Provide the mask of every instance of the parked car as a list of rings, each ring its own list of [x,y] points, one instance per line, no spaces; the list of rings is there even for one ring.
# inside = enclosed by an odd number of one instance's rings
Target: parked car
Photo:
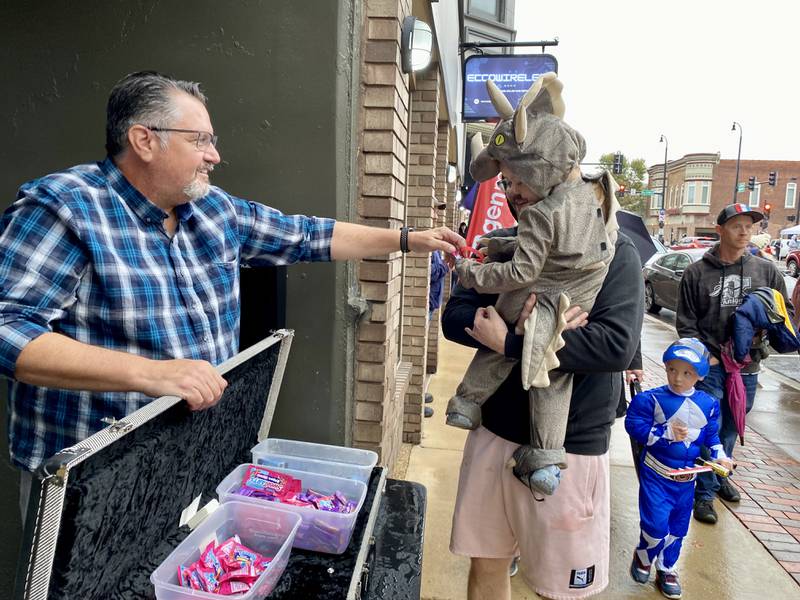
[[[776,239],[770,242],[771,254],[776,257],[777,260],[782,260],[786,258],[788,254],[789,250],[788,244],[790,239],[782,238],[780,239]]]
[[[643,269],[645,301],[645,309],[652,314],[657,314],[662,307],[675,311],[678,303],[680,281],[686,268],[692,263],[698,261],[708,249],[704,247],[669,252],[660,256],[653,263],[645,265]]]
[[[679,250],[699,248],[710,247],[714,245],[718,240],[712,237],[696,236],[686,236],[670,247],[671,250]]]
[[[796,249],[790,251],[786,258],[786,265],[788,273],[793,277],[798,277],[798,274],[800,274],[800,249]]]

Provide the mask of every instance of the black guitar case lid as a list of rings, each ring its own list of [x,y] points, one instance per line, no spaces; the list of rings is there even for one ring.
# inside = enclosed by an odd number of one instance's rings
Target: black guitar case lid
[[[229,384],[217,406],[193,413],[182,399],[167,396],[159,398],[122,420],[112,424],[73,447],[64,450],[47,460],[33,476],[14,598],[29,600],[98,600],[155,598],[149,575],[189,533],[189,528],[179,525],[182,511],[200,495],[201,507],[214,498],[216,485],[239,464],[250,461],[250,448],[266,437],[270,427],[293,335],[291,330],[280,330],[217,367]]]

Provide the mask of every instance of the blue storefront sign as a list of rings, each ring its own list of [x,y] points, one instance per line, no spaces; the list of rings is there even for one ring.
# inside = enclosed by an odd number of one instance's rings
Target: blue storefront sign
[[[466,59],[464,69],[464,92],[463,121],[474,121],[492,119],[498,116],[488,96],[486,85],[486,80],[491,78],[515,108],[520,99],[540,75],[552,71],[557,73],[557,61],[554,56],[547,54],[534,54],[532,55],[474,55]]]

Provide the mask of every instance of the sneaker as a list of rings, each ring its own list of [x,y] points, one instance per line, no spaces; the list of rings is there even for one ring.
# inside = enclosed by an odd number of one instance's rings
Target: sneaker
[[[425,393],[424,398],[424,403],[428,404],[433,402],[433,397],[431,393]]]
[[[729,502],[740,502],[741,498],[740,494],[730,481],[728,478],[721,478],[720,488],[717,492],[718,496]]]
[[[428,418],[433,416],[434,411],[432,407],[428,406],[424,406],[424,417]]]
[[[640,560],[636,552],[634,550],[633,559],[630,568],[631,577],[638,583],[643,584],[648,582],[651,570],[651,565],[644,565]]]
[[[678,600],[682,597],[682,591],[677,573],[657,570],[656,575],[656,586],[666,598]]]
[[[713,505],[713,500],[701,499],[697,499],[694,503],[693,514],[694,518],[699,521],[710,524],[716,524],[718,517]]]
[[[513,577],[518,574],[519,568],[519,563],[520,557],[518,556],[513,558],[509,569],[509,577]]]

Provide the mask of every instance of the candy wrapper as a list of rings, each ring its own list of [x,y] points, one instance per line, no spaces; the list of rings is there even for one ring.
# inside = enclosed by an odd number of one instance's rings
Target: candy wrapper
[[[178,570],[178,583],[183,587],[224,595],[240,594],[248,591],[274,558],[264,556],[241,544],[241,540],[237,535],[219,544],[212,541],[202,552],[199,560],[189,566],[181,565]]]
[[[239,495],[258,498],[298,506],[312,506],[318,510],[330,512],[349,513],[355,509],[355,503],[349,502],[343,493],[337,491],[331,496],[309,488],[303,493],[302,488],[302,481],[286,474],[270,470],[260,466],[250,465],[247,469],[241,486],[235,493]]]
[[[265,496],[274,496],[278,499],[295,495],[301,491],[301,482],[289,475],[254,465],[248,467],[242,482],[242,488],[253,490],[247,495],[256,495],[261,494]]]

